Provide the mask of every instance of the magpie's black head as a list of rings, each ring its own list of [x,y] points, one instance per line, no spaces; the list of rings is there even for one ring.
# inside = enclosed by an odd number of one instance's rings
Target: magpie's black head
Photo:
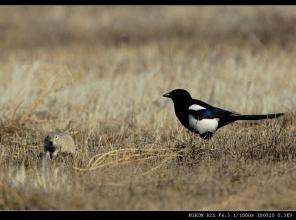
[[[192,99],[190,93],[183,89],[176,89],[164,94],[163,97],[166,97],[172,99],[174,105],[175,113],[181,123],[186,127],[188,126],[188,117],[187,112],[188,108],[192,103]]]
[[[176,89],[174,90],[173,90],[169,92],[164,94],[163,97],[171,98],[174,102],[185,101],[190,100],[192,99],[190,93],[187,91],[183,89]]]

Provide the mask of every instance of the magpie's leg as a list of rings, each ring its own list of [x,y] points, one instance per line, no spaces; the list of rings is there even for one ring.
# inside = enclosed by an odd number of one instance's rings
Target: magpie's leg
[[[209,132],[205,132],[205,133],[199,135],[205,140],[207,140],[211,139],[211,138],[213,134],[214,133]]]

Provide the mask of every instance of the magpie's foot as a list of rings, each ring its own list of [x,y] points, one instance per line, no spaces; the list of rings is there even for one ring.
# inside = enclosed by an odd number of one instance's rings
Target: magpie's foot
[[[203,139],[207,141],[211,139],[213,134],[214,133],[209,132],[205,132],[205,133],[199,135],[203,138]]]

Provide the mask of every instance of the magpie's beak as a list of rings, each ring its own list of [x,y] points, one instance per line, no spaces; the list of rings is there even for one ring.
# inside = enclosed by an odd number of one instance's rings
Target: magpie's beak
[[[172,96],[169,92],[164,94],[163,93],[163,97],[172,98]]]

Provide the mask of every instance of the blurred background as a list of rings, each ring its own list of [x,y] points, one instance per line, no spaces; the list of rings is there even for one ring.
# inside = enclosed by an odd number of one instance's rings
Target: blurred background
[[[154,114],[164,115],[163,110],[168,103],[161,99],[162,93],[175,88],[183,88],[189,90],[193,96],[216,105],[247,113],[259,113],[277,111],[287,111],[296,104],[296,79],[294,71],[296,22],[296,8],[292,6],[1,6],[0,11],[0,33],[1,37],[0,70],[0,91],[2,95],[0,102],[4,111],[0,114],[11,119],[13,111],[17,115],[33,111],[48,111],[56,117],[58,121],[79,118],[84,122],[89,120],[93,123],[93,118],[100,120],[128,117],[133,114],[136,122],[149,124],[157,118]],[[145,103],[149,103],[145,109],[140,108]],[[146,121],[140,120],[145,115]]]
[[[160,44],[178,40],[183,41],[189,41],[200,47],[208,45],[213,47],[219,45],[229,45],[253,47],[263,47],[275,44],[287,48],[292,45],[295,34],[295,7],[291,6],[2,6],[0,10],[1,14],[0,19],[1,47],[5,47],[22,49],[65,46],[74,45],[107,46],[130,45],[141,45],[156,42]]]

